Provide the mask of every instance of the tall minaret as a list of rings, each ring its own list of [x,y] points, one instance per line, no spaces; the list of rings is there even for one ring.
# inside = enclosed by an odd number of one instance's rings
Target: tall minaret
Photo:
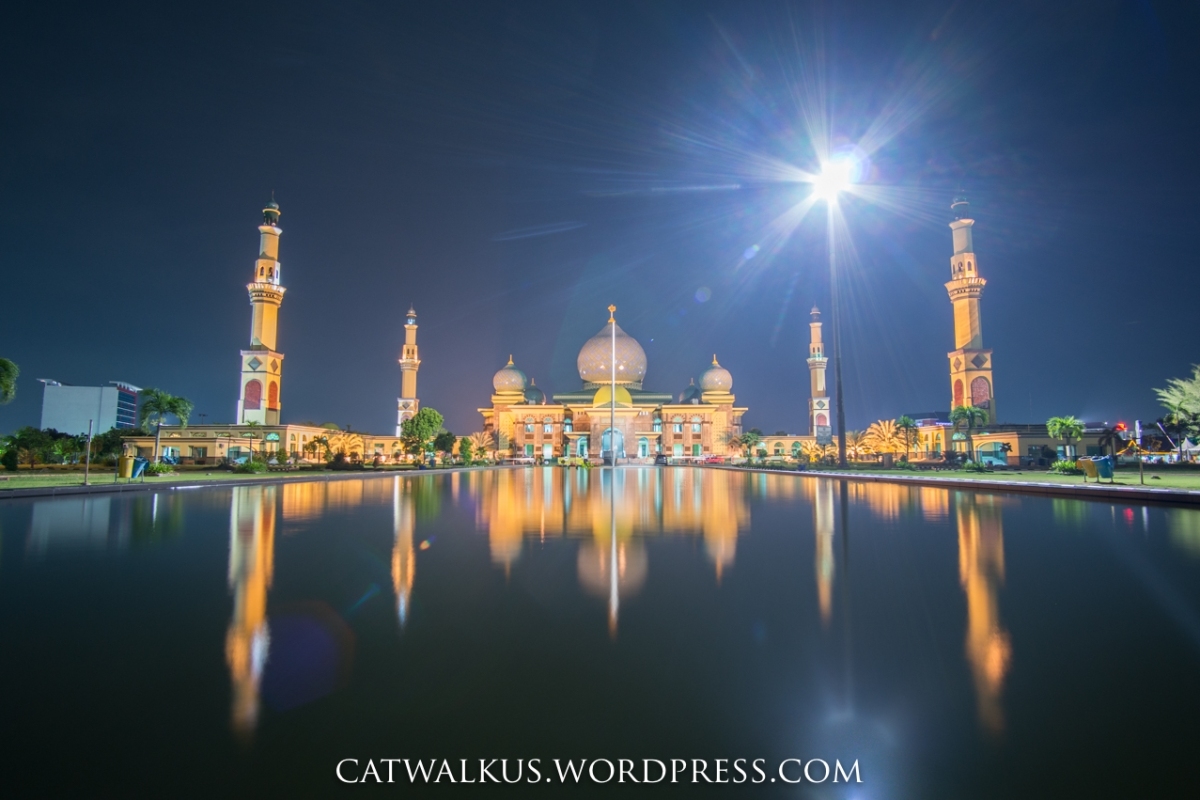
[[[819,310],[815,305],[811,311],[809,356],[807,360],[810,372],[809,434],[815,436],[818,427],[829,427],[829,400],[827,394],[825,373],[828,360],[824,353],[822,334],[822,324]]]
[[[976,257],[973,251],[972,232],[974,221],[970,216],[968,200],[960,193],[951,204],[955,220],[949,224],[952,231],[954,253],[951,259],[952,279],[945,284],[954,309],[956,351],[948,353],[952,394],[952,408],[965,405],[973,405],[987,410],[991,424],[996,422],[996,414],[992,373],[992,351],[983,347],[980,307],[980,300],[986,280],[979,276]]]
[[[416,313],[411,305],[406,317],[405,332],[405,341],[399,361],[402,373],[401,382],[401,395],[398,399],[398,411],[396,435],[400,436],[402,432],[401,428],[404,422],[416,414],[419,404],[417,397],[417,374],[420,364],[416,340],[417,330]]]
[[[241,350],[241,385],[237,407],[237,425],[252,422],[268,425],[279,425],[281,369],[284,355],[276,351],[278,312],[285,290],[281,283],[281,265],[278,258],[281,229],[277,226],[280,215],[279,207],[272,199],[263,210],[263,222],[260,226],[260,250],[252,280],[247,286],[252,310],[251,340],[249,349]]]

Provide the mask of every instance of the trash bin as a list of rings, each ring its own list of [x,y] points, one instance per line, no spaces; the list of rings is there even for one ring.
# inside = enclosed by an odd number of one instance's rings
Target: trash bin
[[[133,459],[132,479],[136,479],[142,476],[149,462],[147,459],[141,457],[137,457]]]
[[[131,456],[120,456],[118,459],[118,478],[128,479],[132,478],[134,465],[135,457]]]
[[[1097,473],[1099,478],[1107,479],[1111,481],[1114,477],[1114,466],[1112,456],[1097,457],[1092,459],[1096,467]]]

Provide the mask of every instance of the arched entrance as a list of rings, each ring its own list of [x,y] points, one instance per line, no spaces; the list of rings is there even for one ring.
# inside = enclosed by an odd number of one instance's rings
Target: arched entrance
[[[617,458],[625,458],[623,434],[621,431],[610,428],[603,431],[601,447],[603,457],[610,456],[613,449],[614,439]]]
[[[576,457],[588,457],[588,437],[582,436],[577,439],[576,448]]]
[[[647,437],[641,437],[638,441],[638,458],[647,458],[649,455],[649,443]]]

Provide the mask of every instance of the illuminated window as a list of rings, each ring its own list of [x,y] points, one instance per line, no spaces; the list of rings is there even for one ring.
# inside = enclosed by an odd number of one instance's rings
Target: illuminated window
[[[676,433],[683,433],[683,425],[681,422],[673,423],[673,431]]]
[[[543,432],[546,434],[551,434],[553,430],[553,427],[551,423],[543,423]]]

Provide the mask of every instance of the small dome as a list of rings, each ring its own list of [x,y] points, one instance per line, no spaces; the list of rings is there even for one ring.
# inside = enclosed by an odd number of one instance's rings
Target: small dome
[[[612,393],[609,386],[601,386],[596,392],[593,398],[593,407],[609,407],[613,405],[612,397]],[[616,394],[615,405],[625,407],[632,407],[633,403],[632,397],[629,391],[621,385],[616,385]]]
[[[728,370],[720,366],[714,354],[711,367],[700,375],[700,389],[705,392],[729,392],[732,388],[732,376]]]
[[[701,389],[695,385],[693,378],[688,387],[680,394],[678,402],[682,404],[699,404],[701,401]]]
[[[523,392],[527,386],[527,379],[524,373],[515,367],[511,355],[507,365],[496,373],[493,379],[494,389],[498,392]]]
[[[535,381],[531,380],[529,387],[524,390],[524,398],[526,404],[531,404],[544,405],[546,402],[546,396],[544,392],[535,385]]]
[[[638,342],[626,333],[613,320],[586,342],[579,352],[577,366],[581,378],[585,383],[602,384],[612,381],[613,330],[611,326],[615,327],[616,373],[616,383],[640,388],[647,366],[647,359],[644,351]]]

